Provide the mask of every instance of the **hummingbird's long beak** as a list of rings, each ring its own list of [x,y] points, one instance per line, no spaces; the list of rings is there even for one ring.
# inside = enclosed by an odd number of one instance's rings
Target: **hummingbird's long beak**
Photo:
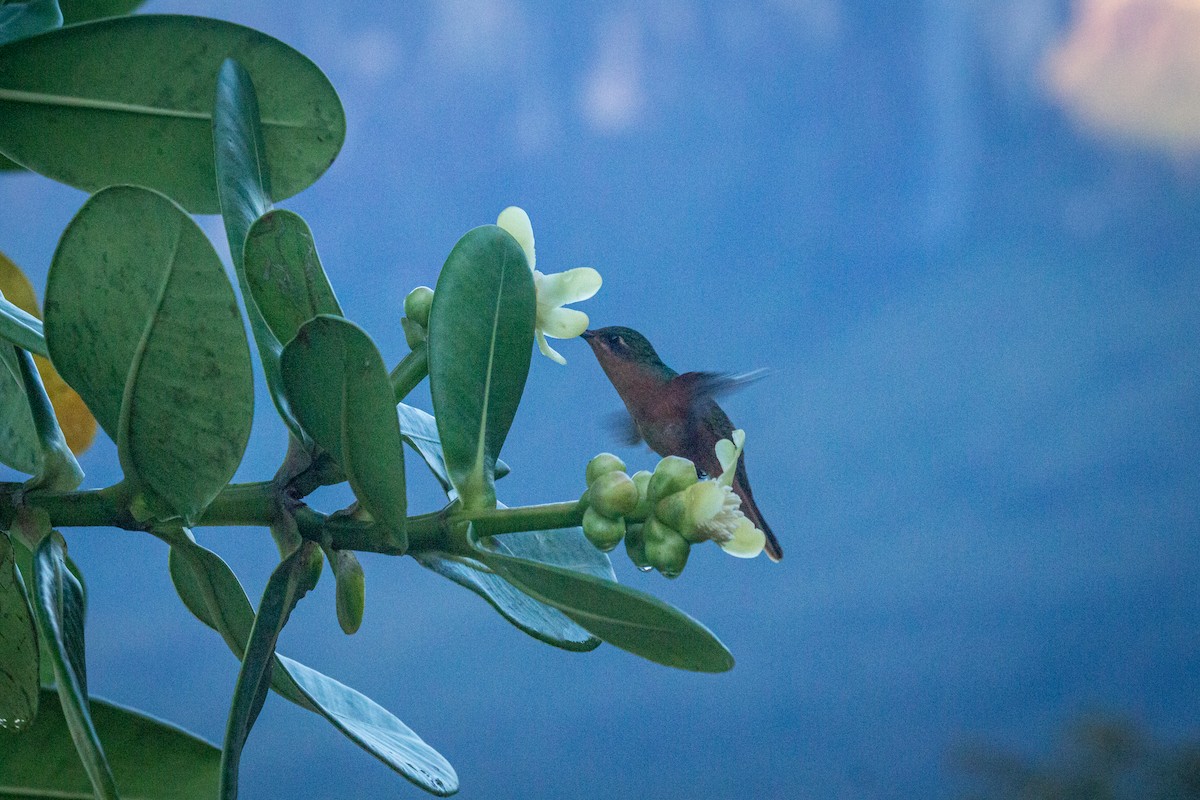
[[[590,340],[596,335],[595,331],[589,329],[580,334],[581,338],[582,338],[586,341]]]

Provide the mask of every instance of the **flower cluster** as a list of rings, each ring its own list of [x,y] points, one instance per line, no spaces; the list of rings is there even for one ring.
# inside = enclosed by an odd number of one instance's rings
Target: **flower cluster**
[[[623,461],[607,452],[597,456],[587,466],[588,489],[584,497],[587,506],[582,524],[585,535],[599,550],[610,551],[624,538],[629,558],[642,570],[656,569],[669,578],[681,574],[693,544],[711,540],[736,557],[751,558],[762,552],[766,536],[740,511],[741,500],[731,487],[746,438],[741,429],[716,444],[716,453],[723,470],[719,477],[700,481],[693,462],[673,455],[662,459],[652,473],[643,471],[628,477]]]

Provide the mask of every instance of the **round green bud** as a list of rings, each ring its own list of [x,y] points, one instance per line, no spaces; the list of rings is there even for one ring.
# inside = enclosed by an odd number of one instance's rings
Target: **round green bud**
[[[401,318],[401,326],[404,333],[406,342],[410,349],[414,349],[420,344],[426,341],[427,337],[427,333],[426,329],[407,317]]]
[[[331,562],[336,582],[336,611],[339,624],[347,635],[355,633],[361,625],[365,604],[365,578],[363,570],[354,552],[347,550],[333,551]]]
[[[608,552],[612,550],[620,543],[626,532],[626,527],[623,517],[611,518],[601,514],[594,507],[590,507],[585,510],[582,521],[582,527],[586,537],[595,547],[603,552]]]
[[[643,526],[646,559],[651,566],[659,570],[665,577],[672,578],[677,577],[683,571],[690,553],[690,545],[679,533],[656,518],[652,517]]]
[[[682,534],[689,542],[694,543],[706,540],[708,536],[699,532],[698,527],[703,523],[710,521],[722,511],[727,490],[715,481],[705,480],[696,483],[684,490],[671,495],[659,501],[655,507],[654,515]]]
[[[589,487],[602,475],[612,472],[625,470],[625,463],[618,457],[609,453],[601,453],[590,460],[586,468],[586,482]]]
[[[649,498],[648,492],[648,488],[652,475],[649,471],[642,470],[635,473],[631,478],[638,490],[639,496],[639,501],[637,506],[633,512],[629,515],[641,520],[645,520],[651,514],[652,504]]]
[[[655,469],[648,486],[648,496],[653,500],[657,500],[687,488],[698,481],[696,469],[692,461],[676,456],[667,456],[661,460]]]
[[[646,555],[644,535],[644,526],[640,524],[628,524],[625,539],[626,552],[631,561],[639,570],[646,571],[652,569]]]
[[[424,286],[418,286],[407,295],[404,302],[404,315],[423,328],[428,328],[430,310],[435,292],[431,288]]]
[[[639,494],[636,484],[624,471],[612,471],[599,476],[590,486],[588,491],[591,508],[609,518],[616,518],[626,516],[635,510],[639,501]]]

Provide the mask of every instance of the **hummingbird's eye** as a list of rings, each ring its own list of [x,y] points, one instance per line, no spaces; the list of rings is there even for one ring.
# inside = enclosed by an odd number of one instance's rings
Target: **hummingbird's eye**
[[[614,335],[611,340],[611,343],[614,349],[622,352],[627,351],[628,347],[623,337],[619,335]]]

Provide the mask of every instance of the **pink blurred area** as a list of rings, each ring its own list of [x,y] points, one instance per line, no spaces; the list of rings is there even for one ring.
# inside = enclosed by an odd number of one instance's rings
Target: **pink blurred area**
[[[1200,0],[1078,0],[1065,35],[1049,53],[1044,63],[1044,80],[1049,93],[1081,125],[1099,136],[1186,156],[1200,152]]]

